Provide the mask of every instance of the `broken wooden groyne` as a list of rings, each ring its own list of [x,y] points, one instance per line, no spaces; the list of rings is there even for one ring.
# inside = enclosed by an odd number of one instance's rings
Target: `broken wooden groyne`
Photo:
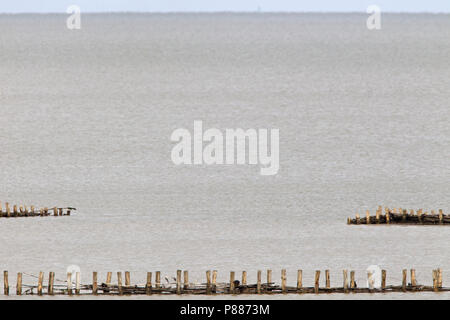
[[[92,272],[92,282],[88,284],[82,284],[80,278],[80,272],[75,273],[75,278],[71,273],[67,273],[67,281],[57,280],[54,272],[50,272],[47,279],[44,279],[44,273],[40,272],[38,276],[32,276],[37,278],[37,284],[22,284],[22,273],[17,273],[16,284],[16,295],[79,295],[168,295],[173,294],[180,295],[184,294],[191,295],[256,294],[312,294],[335,293],[382,293],[405,292],[435,292],[450,291],[450,287],[446,288],[442,286],[442,269],[435,269],[432,273],[433,285],[424,285],[417,283],[415,269],[410,269],[410,282],[407,281],[407,269],[402,270],[402,283],[398,285],[386,285],[386,270],[381,270],[381,283],[376,285],[375,275],[371,272],[367,272],[367,287],[358,287],[355,280],[355,271],[350,271],[350,278],[347,270],[343,270],[342,287],[330,287],[330,270],[324,270],[325,285],[320,285],[321,271],[317,269],[314,274],[314,287],[303,287],[303,271],[298,269],[296,286],[287,286],[286,270],[282,269],[279,285],[272,281],[272,270],[267,270],[267,278],[265,282],[262,281],[262,270],[257,270],[257,282],[253,284],[247,284],[247,272],[243,270],[241,281],[235,279],[235,272],[231,270],[228,282],[217,282],[217,270],[206,270],[206,281],[202,283],[193,283],[189,281],[188,271],[177,270],[176,275],[171,283],[166,276],[166,283],[161,283],[161,271],[156,271],[153,283],[152,272],[147,272],[147,280],[145,284],[132,284],[130,272],[125,272],[124,284],[122,280],[122,272],[117,272],[117,282],[112,284],[112,272],[107,272],[105,282],[98,283],[98,272]],[[3,275],[4,289],[4,295],[10,295],[8,271],[4,271]]]
[[[442,209],[439,209],[437,214],[433,209],[429,214],[426,210],[424,213],[423,209],[414,210],[412,209],[408,210],[400,208],[396,208],[390,209],[386,207],[383,215],[383,210],[380,205],[376,211],[375,216],[371,216],[369,210],[366,211],[365,217],[360,217],[359,213],[357,213],[354,219],[350,218],[347,219],[347,224],[365,225],[366,224],[399,224],[422,225],[450,225],[450,215],[444,214]]]
[[[29,207],[22,205],[13,205],[12,208],[8,202],[5,203],[5,211],[3,211],[2,205],[0,201],[0,217],[25,217],[48,216],[70,216],[72,211],[76,210],[76,208],[69,207],[63,208],[54,207],[49,209],[48,207],[39,208],[35,208],[33,205]]]

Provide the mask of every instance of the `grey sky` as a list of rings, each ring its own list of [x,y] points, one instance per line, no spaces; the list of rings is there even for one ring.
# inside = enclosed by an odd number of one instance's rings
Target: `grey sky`
[[[400,12],[450,12],[450,0],[339,0],[222,0],[101,0],[1,0],[0,5],[0,12],[18,13],[23,12],[59,12],[64,13],[69,5],[78,5],[83,12],[128,11],[151,12],[196,11],[255,11],[259,10],[264,11],[341,11],[364,12],[369,5],[378,5],[383,11]]]

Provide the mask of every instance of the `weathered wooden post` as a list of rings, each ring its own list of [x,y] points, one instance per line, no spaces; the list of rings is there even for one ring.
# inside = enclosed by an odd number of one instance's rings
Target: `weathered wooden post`
[[[9,295],[9,286],[8,275],[8,271],[4,271],[4,295]]]
[[[147,272],[146,290],[146,294],[149,295],[153,294],[152,293],[152,272]]]
[[[370,224],[370,211],[368,210],[366,210],[366,224]]]
[[[93,274],[92,292],[93,295],[97,295],[98,293],[98,278],[97,280],[98,275],[97,272],[94,271]]]
[[[183,271],[184,286],[183,286],[185,290],[188,289],[189,285],[189,280],[188,271],[186,270]]]
[[[178,295],[182,294],[181,293],[181,282],[182,270],[177,270],[176,283],[176,290]]]
[[[270,270],[267,270],[267,286],[271,286],[272,282],[272,270],[268,269]]]
[[[76,295],[79,295],[81,291],[81,285],[80,272],[76,272],[75,282],[76,280],[75,287],[75,291]]]
[[[410,271],[411,277],[411,286],[415,287],[417,285],[416,282],[416,276],[415,269],[411,269]]]
[[[436,270],[432,270],[433,284],[433,289],[435,292],[438,291],[437,278],[437,274]]]
[[[257,294],[261,294],[261,282],[262,272],[263,271],[259,270],[257,272],[257,285],[256,292]]]
[[[407,269],[403,269],[402,272],[402,291],[405,292],[406,292],[407,278]]]
[[[388,209],[386,206],[385,211],[386,224],[390,224],[390,216],[389,207]]]
[[[373,290],[374,288],[374,284],[373,273],[372,271],[368,271],[367,273],[368,283],[368,287],[369,291]]]
[[[22,273],[19,272],[17,275],[16,293],[16,295],[22,295]]]
[[[360,218],[359,213],[356,213],[355,217],[356,219],[356,224],[359,225],[360,223]]]
[[[420,223],[422,223],[422,209],[419,209],[417,213],[418,217],[419,224]]]
[[[297,292],[299,292],[299,294],[302,290],[302,270],[298,270],[297,273]]]
[[[161,273],[160,271],[156,271],[156,273],[155,278],[156,276],[155,283],[155,287],[158,289],[160,289],[161,284],[160,280],[161,282]]]
[[[212,271],[208,270],[206,272],[206,294],[209,295],[211,294],[211,272]]]
[[[437,276],[438,280],[437,281],[439,291],[442,287],[443,282],[442,277],[442,271],[439,267],[437,270]]]
[[[106,285],[108,289],[104,290],[104,292],[109,293],[110,290],[109,289],[110,285],[111,287],[112,277],[112,272],[107,272],[106,283]]]
[[[44,274],[42,271],[39,273],[38,282],[38,287],[37,289],[38,295],[42,295],[43,282]]]
[[[53,209],[53,213],[55,213],[52,215],[57,216],[58,216],[58,210],[55,206]]]
[[[231,294],[234,294],[235,292],[235,287],[234,283],[235,279],[235,273],[236,272],[232,271],[230,273],[230,284],[229,288],[230,288],[229,290]]]
[[[319,284],[320,276],[320,272],[321,271],[317,270],[315,272],[315,283],[314,290],[315,294],[318,294],[319,292]]]
[[[330,272],[329,270],[325,270],[326,286],[327,289],[330,289]]]
[[[5,203],[7,217],[10,217],[11,216],[11,212],[10,207],[8,202]]]
[[[118,290],[119,295],[123,295],[122,278],[122,274],[119,270],[119,272],[117,272]]]
[[[67,289],[68,295],[72,295],[72,275],[69,271],[67,274]]]
[[[355,278],[355,271],[351,270],[353,271],[350,271],[350,287],[352,290],[355,289],[356,285]]]
[[[54,283],[54,279],[55,273],[53,272],[49,272],[48,289],[48,293],[49,295],[53,295],[54,293],[53,289]]]
[[[281,287],[282,293],[286,294],[287,293],[286,286],[286,278],[287,280],[286,273],[286,269],[282,269],[281,272]]]
[[[212,277],[212,290],[215,294],[216,292],[217,276],[217,270],[213,270]]]
[[[247,285],[247,273],[246,271],[242,271],[242,285],[245,286]]]
[[[127,287],[131,285],[131,284],[130,272],[129,271],[125,271],[125,286]]]
[[[443,210],[441,209],[439,209],[439,224],[442,225],[443,223]]]
[[[381,287],[383,291],[386,289],[386,270],[382,270],[382,276]]]
[[[348,291],[348,271],[349,270],[345,269],[343,271],[343,287],[344,293],[347,293]]]

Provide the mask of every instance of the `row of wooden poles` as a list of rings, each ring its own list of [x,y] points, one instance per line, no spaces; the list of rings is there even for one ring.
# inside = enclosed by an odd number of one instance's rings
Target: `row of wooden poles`
[[[160,271],[155,272],[155,284],[152,283],[152,272],[147,272],[147,280],[145,285],[132,285],[130,272],[125,272],[125,282],[122,284],[122,272],[117,272],[117,284],[112,284],[112,272],[107,273],[105,283],[98,283],[98,273],[93,271],[92,284],[82,285],[80,279],[80,273],[76,273],[75,283],[73,283],[72,274],[67,272],[67,280],[65,284],[55,284],[55,273],[50,271],[47,286],[44,285],[44,272],[39,273],[37,285],[23,285],[22,280],[22,273],[17,273],[16,295],[26,294],[49,295],[62,294],[70,295],[91,294],[95,295],[102,294],[118,295],[135,294],[144,294],[148,295],[157,294],[242,294],[311,293],[366,293],[385,292],[450,291],[450,288],[442,287],[442,269],[437,269],[432,271],[433,281],[433,286],[425,286],[417,283],[415,269],[410,269],[410,283],[407,282],[407,269],[402,270],[402,284],[386,286],[386,270],[381,270],[381,287],[376,288],[374,276],[370,271],[367,275],[368,287],[357,287],[355,279],[355,271],[350,271],[350,277],[348,277],[348,270],[343,270],[343,287],[330,287],[330,271],[325,269],[325,287],[319,285],[321,270],[315,270],[314,287],[304,287],[302,283],[303,279],[302,270],[297,271],[297,285],[293,287],[287,286],[286,270],[284,268],[281,272],[281,284],[277,285],[272,280],[272,270],[267,270],[267,283],[262,283],[262,270],[257,271],[257,284],[247,284],[247,272],[243,270],[241,282],[235,279],[235,272],[231,270],[229,282],[217,283],[217,271],[206,271],[206,283],[190,283],[188,271],[177,270],[176,285],[167,287],[161,284],[161,275]],[[10,290],[8,276],[8,271],[4,271],[4,295],[10,295]],[[182,273],[184,278],[182,282]]]
[[[444,214],[442,209],[439,209],[437,214],[435,210],[433,210],[429,213],[420,208],[416,211],[412,209],[408,210],[400,208],[395,208],[391,209],[387,207],[384,208],[384,216],[382,206],[379,206],[375,212],[375,216],[371,216],[369,210],[366,210],[365,217],[361,217],[359,213],[356,213],[355,219],[347,218],[347,224],[397,224],[401,223],[410,224],[450,224],[450,216]]]
[[[32,204],[29,208],[24,205],[13,205],[12,208],[8,202],[5,203],[5,211],[3,211],[2,203],[0,201],[0,217],[17,217],[40,216],[63,216],[70,215],[72,210],[77,210],[74,208],[60,208],[54,207],[50,209],[47,207],[40,208],[36,208]]]

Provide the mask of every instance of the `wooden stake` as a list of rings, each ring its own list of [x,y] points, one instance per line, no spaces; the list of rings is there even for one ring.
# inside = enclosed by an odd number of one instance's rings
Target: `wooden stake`
[[[22,295],[22,273],[19,272],[17,275],[16,293],[18,295]]]
[[[411,269],[410,271],[411,279],[411,284],[413,287],[417,285],[416,282],[416,276],[415,269]]]
[[[263,271],[259,270],[257,272],[257,288],[256,292],[257,294],[261,294],[261,280],[262,272]]]
[[[235,287],[234,283],[235,279],[235,273],[236,272],[232,271],[230,273],[230,290],[229,288],[230,293],[234,294],[235,292]]]
[[[437,288],[438,287],[437,284],[437,274],[436,270],[432,270],[433,284],[433,289],[434,291],[438,291]]]
[[[67,287],[68,295],[72,295],[72,282],[71,277],[72,279],[72,275],[69,271],[67,274]]]
[[[118,289],[119,295],[123,295],[122,278],[122,273],[120,271],[118,272],[117,273]]]
[[[297,275],[297,290],[299,293],[302,289],[302,270],[298,270]]]
[[[107,272],[106,282],[106,286],[109,288],[111,286],[112,278],[112,272]],[[105,290],[103,291],[109,293],[109,289]]]
[[[10,217],[11,216],[11,212],[10,207],[8,202],[5,203],[6,209],[7,217]]]
[[[248,272],[244,271],[242,273],[242,285],[246,286],[247,284],[247,273]]]
[[[159,289],[161,285],[160,279],[161,275],[160,271],[156,271],[156,273],[155,278],[156,276],[155,283],[156,281],[155,286],[158,290]]]
[[[188,271],[186,270],[185,269],[183,273],[184,283],[184,289],[188,289],[189,285],[189,280]]]
[[[125,271],[125,286],[127,286],[127,287],[131,285],[130,273],[129,271]]]
[[[327,289],[330,289],[330,272],[329,270],[325,270],[325,274],[326,286]]]
[[[99,294],[98,293],[98,286],[97,282],[98,280],[98,276],[97,272],[94,271],[93,273],[93,277],[92,292],[95,295]]]
[[[216,292],[217,276],[217,270],[213,270],[212,277],[212,289],[214,293]]]
[[[55,273],[54,272],[50,272],[49,274],[48,287],[48,293],[49,295],[53,295],[54,294],[53,289],[54,283],[54,279]]]
[[[271,286],[272,282],[272,270],[268,269],[270,270],[267,270],[267,285],[270,286]]]
[[[443,222],[443,211],[441,208],[439,211],[439,224],[441,224],[442,226]]]
[[[422,209],[419,209],[417,213],[418,217],[419,224],[420,223],[422,223]]]
[[[368,286],[369,292],[371,289],[372,291],[374,287],[374,283],[373,274],[370,270],[367,274],[368,282]]]
[[[152,272],[147,272],[146,290],[146,294],[149,295],[153,294],[152,293]],[[185,274],[185,278],[186,280],[186,276]]]
[[[317,295],[319,292],[319,284],[320,276],[320,272],[321,271],[317,270],[315,272],[315,284],[314,291]]]
[[[359,225],[360,223],[360,218],[359,213],[356,213],[355,217],[356,219],[356,224]]]
[[[348,270],[344,269],[343,272],[343,288],[345,293],[348,292]]]
[[[403,269],[402,272],[402,291],[405,292],[406,292],[407,278],[407,269]]]
[[[4,295],[9,295],[9,286],[8,275],[8,271],[4,271]]]
[[[385,290],[386,286],[386,270],[382,270],[382,280],[381,284],[382,290]]]
[[[177,270],[176,282],[176,286],[177,294],[180,295],[181,293],[181,284],[182,270]]]
[[[281,271],[281,285],[282,293],[287,293],[286,286],[286,271],[287,270],[283,269]]]
[[[80,293],[81,288],[79,287],[81,287],[80,276],[80,272],[76,272],[76,276],[75,291],[76,295],[79,295]]]
[[[442,271],[439,267],[439,269],[437,269],[437,284],[439,289],[443,288],[442,287],[443,282],[442,277]]]
[[[38,287],[37,289],[38,295],[42,295],[43,282],[44,274],[45,273],[41,272],[39,273],[38,282]]]
[[[355,271],[351,270],[353,271],[350,271],[350,287],[351,289],[355,289],[356,288],[355,277]]]
[[[209,295],[211,294],[211,271],[209,270],[207,271],[206,272],[206,294]]]
[[[58,216],[58,210],[55,206],[53,209],[54,214],[52,215],[57,216]]]
[[[386,206],[385,211],[386,224],[390,224],[390,218],[389,207],[388,209]]]
[[[366,210],[366,224],[370,224],[370,211],[368,210]]]

